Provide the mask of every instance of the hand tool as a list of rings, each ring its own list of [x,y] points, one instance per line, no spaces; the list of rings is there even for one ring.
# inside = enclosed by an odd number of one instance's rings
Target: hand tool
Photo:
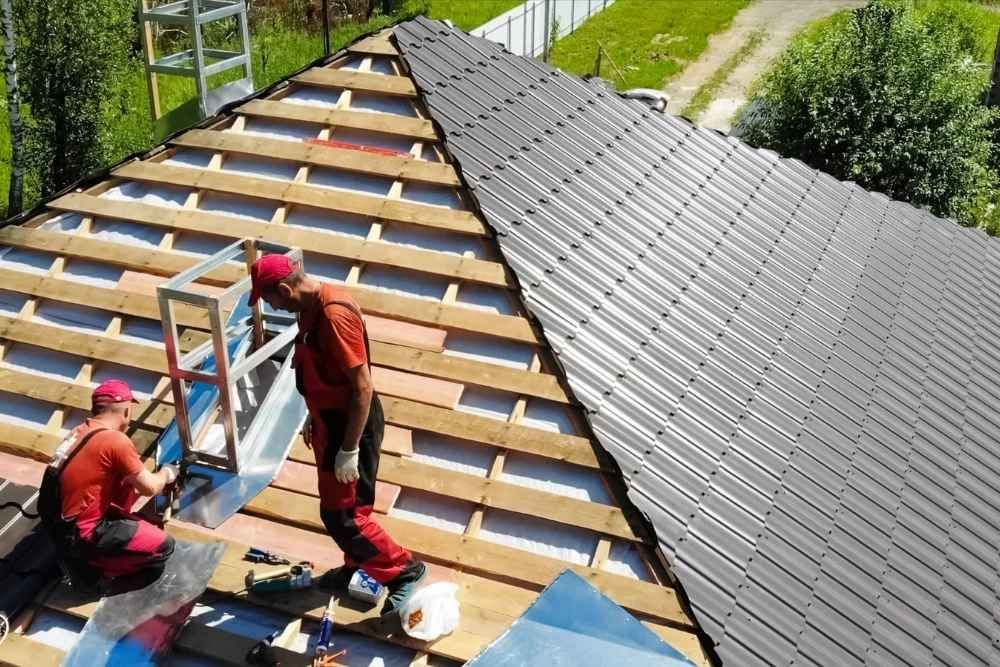
[[[257,642],[248,652],[245,657],[245,661],[249,664],[261,667],[278,667],[280,664],[274,651],[272,645],[275,639],[281,634],[282,630],[275,630],[265,638]]]
[[[273,565],[285,565],[290,564],[289,560],[264,549],[255,547],[251,547],[244,556],[244,560],[256,563],[263,563]]]

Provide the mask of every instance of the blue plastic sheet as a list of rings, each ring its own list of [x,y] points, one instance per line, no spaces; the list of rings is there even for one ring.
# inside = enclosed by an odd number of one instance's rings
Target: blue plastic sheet
[[[620,665],[631,667],[685,667],[694,665],[685,656],[662,640],[623,609],[573,572],[566,570],[543,591],[535,602],[505,633],[467,665],[478,667],[510,667],[539,664],[548,667],[608,667]]]
[[[156,665],[170,650],[198,597],[203,593],[225,550],[224,543],[201,544],[178,541],[159,579],[144,588],[119,595],[103,598],[83,629],[78,641],[64,659],[63,667],[142,667]]]

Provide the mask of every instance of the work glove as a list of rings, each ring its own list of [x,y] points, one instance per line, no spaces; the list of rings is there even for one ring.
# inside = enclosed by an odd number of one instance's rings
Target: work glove
[[[166,485],[170,485],[177,479],[179,472],[179,466],[176,464],[166,464],[161,467],[161,471],[166,471]]]
[[[358,467],[359,447],[349,451],[339,450],[335,458],[335,476],[338,482],[343,483],[348,483],[355,482],[359,477]]]

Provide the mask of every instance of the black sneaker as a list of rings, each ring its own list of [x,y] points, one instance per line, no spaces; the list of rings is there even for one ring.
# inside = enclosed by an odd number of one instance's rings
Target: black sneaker
[[[388,594],[381,611],[383,616],[394,612],[401,608],[409,598],[416,590],[419,584],[427,573],[427,566],[421,561],[413,559],[396,578],[386,584]]]
[[[320,577],[318,585],[323,590],[329,592],[335,592],[344,591],[348,588],[349,582],[358,568],[350,567],[345,565],[333,570],[329,570]]]

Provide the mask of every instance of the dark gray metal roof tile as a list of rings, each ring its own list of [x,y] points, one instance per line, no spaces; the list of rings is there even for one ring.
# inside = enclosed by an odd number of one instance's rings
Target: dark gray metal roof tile
[[[1000,662],[998,644],[1000,511],[1000,417],[1000,352],[982,343],[1000,324],[1000,247],[977,230],[969,230],[809,168],[669,116],[431,21],[421,19],[395,28],[400,48],[448,142],[515,272],[600,440],[618,461],[634,502],[650,517],[699,618],[725,664],[938,664]]]

